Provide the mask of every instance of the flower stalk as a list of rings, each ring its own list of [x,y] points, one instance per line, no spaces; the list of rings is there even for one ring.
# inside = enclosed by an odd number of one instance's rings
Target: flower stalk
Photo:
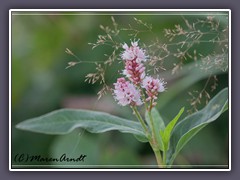
[[[159,168],[163,168],[165,163],[163,163],[162,159],[161,152],[158,148],[157,142],[156,139],[156,134],[154,133],[155,131],[152,129],[153,128],[153,123],[151,123],[152,125],[152,127],[151,126],[152,132],[151,136],[148,131],[148,129],[144,121],[139,112],[136,108],[137,107],[130,107],[133,109],[134,113],[135,114],[137,118],[140,122],[142,126],[145,131],[146,135],[149,140],[150,145],[154,152],[157,162]],[[148,113],[151,114],[150,112]],[[149,116],[152,117],[151,115]]]
[[[157,104],[156,100],[159,93],[165,91],[165,83],[162,79],[154,78],[148,75],[146,75],[144,63],[147,61],[147,56],[145,55],[145,51],[138,46],[138,42],[132,42],[130,47],[126,44],[123,45],[124,52],[120,55],[124,63],[124,69],[122,74],[127,78],[125,79],[124,77],[118,78],[116,83],[114,83],[114,90],[113,95],[118,104],[124,106],[129,105],[132,109],[135,115],[139,121],[152,148],[154,152],[157,161],[158,167],[163,168],[166,161],[166,156],[163,161],[162,158],[159,142],[157,141],[158,135],[155,129],[154,125],[154,121],[152,115],[152,108]],[[142,117],[137,109],[137,106],[140,106],[144,104],[147,113],[150,120],[146,122]]]
[[[134,113],[140,122],[148,138],[149,134],[148,129],[145,123],[140,114],[136,108],[135,106],[130,107],[133,109]]]

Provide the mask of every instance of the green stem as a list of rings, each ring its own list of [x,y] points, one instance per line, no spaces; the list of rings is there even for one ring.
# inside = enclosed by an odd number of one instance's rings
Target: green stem
[[[154,147],[158,147],[157,144],[158,146],[157,142],[157,138],[156,133],[154,128],[153,117],[152,119],[152,114],[149,110],[148,113],[150,120],[150,124],[152,132],[152,136],[153,142]]]
[[[163,157],[164,159],[162,160],[161,152],[160,151],[158,147],[157,137],[154,127],[153,120],[152,116],[151,111],[148,111],[148,116],[149,114],[150,121],[152,132],[152,142],[150,143],[155,155],[158,165],[160,168],[164,168],[166,163],[166,154],[164,151]],[[151,100],[150,107],[152,102]]]
[[[144,121],[138,111],[135,106],[130,107],[132,108],[136,116],[140,122],[145,131],[145,132],[147,135],[148,138],[148,129],[145,123],[144,122]]]
[[[150,124],[152,132],[151,136],[148,131],[148,129],[145,123],[135,106],[130,107],[133,109],[133,110],[136,116],[140,122],[146,133],[149,140],[149,142],[154,152],[157,162],[159,168],[164,168],[161,153],[161,151],[159,150],[156,138],[157,137],[155,132],[154,127],[153,120],[151,112],[152,106],[152,101],[151,99],[149,106],[149,110],[148,108],[145,97],[145,95],[141,88],[139,86],[138,88],[140,91],[144,100],[144,104],[149,116],[150,120]]]
[[[149,108],[149,112],[151,112],[152,108],[153,99],[150,100]]]
[[[152,136],[155,140],[156,136],[154,128],[153,120],[152,115],[150,111],[148,111],[148,114],[150,119],[150,123],[152,131]]]
[[[163,154],[163,164],[165,167],[166,163],[166,151],[164,149]]]
[[[145,95],[143,91],[143,90],[139,84],[137,87],[139,90],[141,94],[144,104],[146,111],[148,108],[148,107]]]
[[[159,168],[163,168],[164,167],[163,164],[161,153],[159,149],[155,148],[153,143],[151,141],[150,144],[154,152],[157,162]]]
[[[132,106],[132,108],[136,116],[140,122],[145,131],[145,133],[146,133],[149,140],[149,142],[154,152],[157,162],[159,168],[160,168],[164,167],[162,166],[163,162],[162,164],[162,159],[160,151],[157,147],[156,144],[157,146],[156,141],[154,135],[153,138],[150,136],[149,135],[148,129],[145,123],[144,122],[144,121],[136,108],[137,107]]]

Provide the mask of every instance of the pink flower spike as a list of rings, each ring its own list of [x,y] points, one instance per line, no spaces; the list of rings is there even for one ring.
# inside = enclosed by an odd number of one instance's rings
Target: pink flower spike
[[[136,85],[141,83],[142,81],[145,76],[145,69],[144,64],[141,63],[144,61],[146,61],[146,56],[144,51],[138,47],[138,41],[134,41],[136,42],[131,42],[131,46],[129,47],[125,42],[123,46],[124,51],[121,55],[121,57],[125,62],[125,69],[123,70],[123,74],[127,76],[126,77]]]
[[[143,64],[142,63],[138,63],[134,60],[129,60],[125,62],[125,69],[123,70],[123,74],[126,75],[127,78],[135,84],[140,84],[143,79],[145,76],[145,68]]]
[[[128,47],[128,46],[125,42],[123,46],[122,46],[125,51],[121,54],[121,58],[126,61],[129,60],[135,60],[138,62],[136,63],[141,63],[142,61],[146,61],[147,57],[145,54],[145,51],[140,48],[139,49],[138,43],[136,40],[135,42],[131,42],[131,45],[133,46]]]
[[[135,87],[135,86],[128,81],[125,80],[125,78],[118,78],[116,83],[114,83],[115,88],[114,91],[114,96],[115,100],[117,100],[120,105],[124,106],[129,105],[134,106],[138,106],[142,105],[142,103],[140,93]]]
[[[156,100],[159,92],[164,92],[165,90],[165,85],[166,83],[161,79],[154,79],[154,78],[150,76],[146,76],[143,80],[142,82],[142,86],[145,90],[146,88],[146,93],[148,96],[146,100],[148,101],[152,100]]]

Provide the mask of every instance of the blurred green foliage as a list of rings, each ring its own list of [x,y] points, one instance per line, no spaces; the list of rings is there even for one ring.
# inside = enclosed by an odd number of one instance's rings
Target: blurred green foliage
[[[54,136],[31,133],[18,130],[14,127],[17,123],[29,118],[41,115],[56,109],[67,107],[66,101],[69,97],[82,98],[88,99],[84,101],[75,102],[76,107],[81,107],[81,104],[89,104],[88,109],[103,109],[108,107],[101,107],[102,100],[97,100],[96,94],[102,87],[98,84],[91,84],[84,82],[86,74],[94,72],[95,64],[82,63],[71,68],[65,69],[69,61],[78,61],[64,52],[67,47],[83,61],[101,61],[105,58],[104,54],[111,52],[111,47],[98,47],[92,50],[88,43],[96,41],[98,34],[103,33],[98,25],[111,26],[111,15],[71,15],[12,15],[12,49],[11,72],[12,138],[12,157],[19,153],[28,153],[32,155],[41,155],[45,157],[55,157],[60,154],[67,153],[74,155],[84,153],[88,155],[83,165],[87,164],[92,165],[132,165],[147,164],[151,165],[156,164],[153,154],[148,144],[142,144],[136,141],[131,135],[121,134],[117,132],[113,132],[104,134],[94,134],[74,132],[68,135],[62,136]],[[228,116],[226,111],[218,121],[208,126],[195,137],[191,141],[183,150],[180,157],[177,159],[176,164],[227,164],[228,160]],[[172,118],[182,106],[189,107],[187,100],[189,98],[188,91],[196,89],[201,89],[205,84],[207,77],[202,72],[200,79],[198,73],[190,73],[187,69],[183,72],[193,79],[192,84],[187,77],[179,87],[174,86],[178,81],[178,75],[172,75],[170,71],[162,72],[163,76],[171,82],[167,87],[169,90],[160,96],[159,109],[166,122]],[[132,17],[135,17],[153,25],[153,33],[160,39],[165,40],[164,33],[164,28],[173,28],[175,24],[184,24],[182,17],[178,15],[115,15],[114,18],[119,25],[126,27],[130,24],[136,25]],[[114,114],[136,120],[128,107],[119,107],[110,95],[103,98],[111,108],[107,110]],[[119,64],[118,62],[107,70],[106,81],[110,84],[114,82],[119,75],[118,70]],[[218,91],[228,85],[228,72],[218,74]],[[150,33],[140,33],[138,37],[146,44],[150,43],[155,37]],[[196,45],[194,48],[200,49],[207,54],[218,47],[211,46]],[[171,70],[176,59],[169,59],[163,63],[167,70]],[[120,42],[130,42],[130,38],[126,33],[121,36]],[[205,15],[193,15],[187,17],[190,19],[196,19]],[[89,103],[88,97],[94,98],[93,103]],[[191,61],[186,61],[186,65],[191,63]],[[212,96],[218,92],[214,91],[211,95]],[[32,164],[42,164],[35,162]],[[184,112],[183,116],[188,115]],[[161,97],[163,103],[161,106]],[[19,164],[14,161],[13,164]]]

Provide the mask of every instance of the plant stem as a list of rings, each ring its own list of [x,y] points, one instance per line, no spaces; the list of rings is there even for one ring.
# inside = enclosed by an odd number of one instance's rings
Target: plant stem
[[[163,168],[165,167],[166,162],[166,154],[164,151],[163,158],[165,158],[165,159],[162,160],[161,152],[160,151],[158,145],[157,139],[157,135],[155,131],[154,126],[151,110],[151,108],[149,112],[148,110],[148,116],[149,114],[150,121],[152,132],[152,142],[150,143],[155,155],[158,165],[158,167]],[[151,100],[150,107],[152,102]]]
[[[143,91],[143,90],[139,84],[137,87],[139,90],[141,94],[144,104],[146,111],[148,108],[148,107],[145,95]]]
[[[144,121],[136,108],[137,107],[132,106],[131,108],[132,108],[136,116],[140,122],[145,131],[145,132],[147,135],[148,137],[148,129],[145,123],[144,122]]]
[[[162,162],[162,159],[161,154],[159,149],[158,151],[154,151],[155,155],[158,165],[159,168],[164,168],[164,166]]]
[[[162,159],[160,151],[156,146],[157,146],[156,141],[156,139],[154,135],[153,137],[149,136],[149,134],[148,129],[145,123],[144,122],[144,121],[136,108],[136,107],[133,106],[132,108],[136,116],[140,122],[146,133],[149,140],[149,142],[154,152],[157,162],[159,168],[162,168]],[[154,132],[154,130],[152,131]],[[154,134],[156,133],[152,133]]]
[[[154,152],[157,162],[159,168],[163,168],[164,167],[163,164],[161,155],[160,150],[154,147],[154,143],[153,145],[151,141],[150,144]]]
[[[148,131],[148,129],[138,110],[137,110],[135,106],[131,106],[131,107],[133,110],[137,118],[140,122],[145,131],[146,134],[148,139],[149,139],[149,142],[154,152],[157,162],[159,168],[163,168],[165,163],[163,163],[161,153],[158,147],[158,145],[156,139],[156,134],[154,128],[153,120],[152,116],[151,111],[148,111],[148,113],[150,120],[150,125],[152,130],[152,134],[150,135]]]
[[[164,149],[163,154],[163,164],[165,167],[166,163],[166,151]]]
[[[152,115],[150,111],[148,111],[148,114],[150,119],[150,123],[152,131],[152,136],[155,140],[156,136],[154,128],[153,120]]]

